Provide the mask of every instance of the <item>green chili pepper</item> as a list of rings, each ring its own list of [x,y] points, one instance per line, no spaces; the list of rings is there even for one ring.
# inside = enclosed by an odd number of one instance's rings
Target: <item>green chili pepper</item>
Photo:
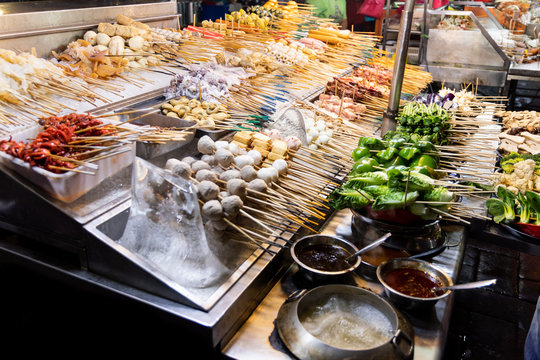
[[[421,154],[413,159],[410,164],[411,167],[421,166],[428,167],[432,169],[436,169],[440,166],[439,165],[437,158],[433,156],[424,154]]]
[[[388,161],[394,157],[398,152],[398,150],[394,147],[389,147],[376,153],[376,157],[380,160],[384,161]]]
[[[405,160],[409,160],[413,158],[416,155],[420,153],[420,151],[417,147],[411,146],[410,146],[402,148],[399,152],[399,156],[405,159]]]
[[[415,166],[411,168],[411,171],[417,172],[424,175],[428,176],[433,177],[433,169],[429,168],[431,167],[423,166]]]
[[[369,148],[362,146],[360,146],[353,150],[352,154],[352,158],[355,162],[361,159],[362,158],[370,156],[370,152]]]
[[[372,138],[366,138],[363,143],[362,145],[358,144],[360,145],[358,146],[364,146],[370,149],[377,150],[381,150],[385,148],[385,146],[383,142],[379,139],[375,138],[370,137]]]
[[[367,157],[369,158],[363,158],[358,161],[353,165],[352,172],[357,174],[361,173],[374,171],[375,169],[374,167],[379,165],[379,164],[376,159]]]
[[[406,160],[399,156],[395,156],[394,159],[384,163],[383,165],[385,168],[389,168],[393,166],[402,166],[407,165],[407,164]]]

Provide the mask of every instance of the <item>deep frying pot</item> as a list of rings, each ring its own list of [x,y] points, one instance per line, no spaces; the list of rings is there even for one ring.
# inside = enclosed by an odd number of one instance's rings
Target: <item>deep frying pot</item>
[[[405,250],[412,254],[422,253],[431,250],[441,248],[444,244],[446,236],[441,227],[439,220],[428,221],[422,224],[409,226],[387,222],[370,218],[361,212],[352,210],[352,223],[358,234],[362,234],[363,237],[367,237],[368,242],[372,239],[379,237],[388,232],[393,234],[384,245],[394,249]]]
[[[349,285],[334,284],[320,286],[310,290],[302,290],[291,295],[281,307],[278,313],[276,325],[279,336],[290,351],[301,360],[352,359],[411,359],[414,348],[414,337],[413,330],[397,312],[390,303],[370,291]],[[344,297],[350,300],[351,296],[360,304],[371,306],[385,315],[391,323],[393,336],[387,341],[378,346],[364,349],[343,349],[332,346],[321,341],[306,330],[301,322],[302,316],[315,307],[324,303],[331,296]]]

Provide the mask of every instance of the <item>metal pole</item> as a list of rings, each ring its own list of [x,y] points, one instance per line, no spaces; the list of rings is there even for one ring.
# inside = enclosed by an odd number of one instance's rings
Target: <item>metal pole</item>
[[[389,98],[388,109],[384,112],[382,121],[381,136],[383,136],[388,130],[395,130],[396,126],[396,121],[395,119],[398,113],[404,73],[407,60],[408,48],[411,28],[414,10],[415,0],[405,0],[404,9],[402,13],[400,24],[400,28],[397,41],[392,80]]]

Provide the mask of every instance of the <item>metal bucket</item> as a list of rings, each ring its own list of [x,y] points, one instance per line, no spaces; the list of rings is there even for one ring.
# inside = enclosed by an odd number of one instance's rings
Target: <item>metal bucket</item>
[[[412,327],[397,312],[387,301],[370,291],[349,285],[325,285],[309,290],[304,290],[292,294],[281,307],[278,313],[276,324],[279,336],[290,351],[300,359],[372,359],[376,358],[385,359],[409,359],[413,356],[414,344],[414,336]],[[363,322],[350,325],[355,329],[360,329],[364,339],[368,333],[373,335],[369,340],[353,341],[343,344],[330,341],[314,331],[310,324],[316,317],[315,313],[329,304],[341,300],[353,309],[362,307],[371,314],[378,314]],[[344,326],[342,321],[349,321],[342,318],[337,322],[332,322],[332,316],[320,323],[325,330],[328,325],[328,331],[321,331],[326,334],[339,332],[339,327]]]

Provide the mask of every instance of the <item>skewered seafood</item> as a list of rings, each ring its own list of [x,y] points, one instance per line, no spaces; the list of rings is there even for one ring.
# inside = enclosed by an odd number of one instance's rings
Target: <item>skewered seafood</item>
[[[359,118],[366,110],[366,106],[360,103],[356,102],[350,97],[345,97],[341,98],[335,95],[329,94],[320,94],[319,99],[314,102],[316,106],[326,110],[333,114],[337,115],[345,119],[350,120],[354,120]]]
[[[69,146],[71,142],[77,140],[78,137],[92,136],[97,137],[111,134],[116,131],[111,127],[104,125],[102,121],[86,114],[71,114],[61,117],[52,117],[40,119],[40,123],[45,129],[39,133],[31,143],[25,143],[21,141],[5,140],[0,141],[0,151],[3,151],[12,156],[27,162],[32,166],[37,166],[54,173],[61,173],[77,167],[77,159],[85,159],[85,153],[77,150]]]
[[[197,122],[200,128],[215,129],[216,124],[230,118],[230,116],[227,111],[226,107],[218,103],[205,101],[200,101],[196,99],[190,99],[184,96],[177,99],[172,99],[162,104],[161,109],[162,113],[168,116],[176,118],[180,118],[185,120]]]

